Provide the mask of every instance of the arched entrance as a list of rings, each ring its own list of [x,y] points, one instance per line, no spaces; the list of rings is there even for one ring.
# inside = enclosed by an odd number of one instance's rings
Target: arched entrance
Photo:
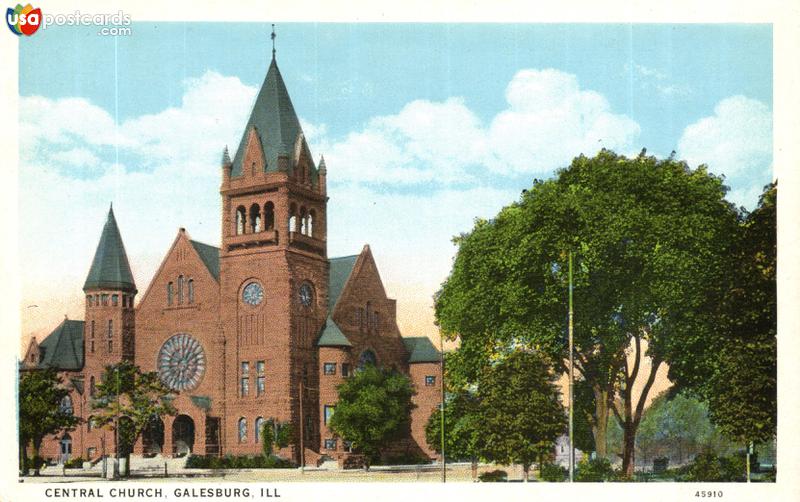
[[[70,460],[72,451],[72,441],[71,437],[67,432],[62,437],[60,441],[60,462],[63,464]]]
[[[146,456],[155,455],[162,453],[164,442],[164,422],[157,416],[151,419],[142,431],[143,448],[143,452]]]
[[[188,415],[178,415],[173,422],[172,430],[173,456],[183,456],[191,453],[194,445],[195,433],[195,426],[193,421]]]

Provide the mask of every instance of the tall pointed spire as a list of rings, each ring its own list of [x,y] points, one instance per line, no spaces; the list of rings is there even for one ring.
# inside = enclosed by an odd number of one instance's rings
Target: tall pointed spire
[[[241,176],[244,171],[242,167],[251,131],[255,131],[259,138],[263,151],[266,164],[265,171],[270,172],[279,170],[278,161],[279,157],[292,158],[297,139],[302,133],[302,129],[274,56],[268,68],[267,74],[258,94],[233,160],[231,177]],[[303,145],[306,150],[308,145]]]
[[[272,31],[271,35],[272,45],[272,60],[275,61],[276,57],[275,41],[276,37],[275,28],[275,24],[272,24]]]
[[[87,279],[83,287],[84,291],[91,289],[106,289],[132,291],[136,292],[136,288],[122,240],[113,212],[113,207],[110,207],[107,219],[102,232]]]

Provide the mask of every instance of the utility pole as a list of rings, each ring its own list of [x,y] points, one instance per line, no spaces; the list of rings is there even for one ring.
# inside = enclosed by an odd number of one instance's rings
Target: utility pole
[[[569,253],[569,303],[568,326],[569,350],[569,478],[570,482],[574,482],[574,444],[573,421],[573,408],[574,404],[573,387],[574,378],[573,339],[573,267],[572,250]]]
[[[446,483],[446,463],[445,440],[445,383],[444,376],[445,364],[444,357],[443,336],[440,329],[440,355],[441,359],[440,363],[441,379],[440,386],[441,384],[441,411],[440,415],[441,419],[441,443],[442,465],[442,471],[441,473],[442,483]]]

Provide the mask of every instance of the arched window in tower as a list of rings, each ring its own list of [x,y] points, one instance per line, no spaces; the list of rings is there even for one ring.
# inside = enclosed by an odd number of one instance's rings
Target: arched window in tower
[[[264,207],[264,230],[274,230],[274,204],[271,202],[267,202]]]
[[[174,286],[172,282],[167,283],[167,304],[168,306],[172,306],[173,302],[173,290]]]
[[[307,235],[307,214],[306,209],[305,207],[301,207],[300,212],[300,233],[304,235]]]
[[[177,291],[177,295],[178,297],[177,302],[179,305],[183,304],[184,296],[184,287],[183,289],[184,281],[184,277],[185,276],[181,275],[178,278]]]
[[[316,219],[316,215],[315,210],[311,209],[309,212],[308,216],[307,227],[307,235],[313,237],[314,235],[314,220]]]
[[[256,233],[261,231],[261,223],[260,208],[258,204],[253,204],[250,208],[249,214],[250,228],[251,233]]]
[[[194,283],[193,279],[189,279],[187,283],[188,291],[188,303],[193,305],[194,301]]]
[[[239,206],[236,211],[236,235],[240,235],[244,234],[245,230],[245,226],[246,212],[245,208],[243,206]]]
[[[247,419],[243,417],[238,420],[238,439],[240,443],[246,442],[247,438]]]
[[[288,222],[288,228],[289,232],[297,232],[297,214],[296,216],[297,210],[296,206],[293,202],[290,206]]]

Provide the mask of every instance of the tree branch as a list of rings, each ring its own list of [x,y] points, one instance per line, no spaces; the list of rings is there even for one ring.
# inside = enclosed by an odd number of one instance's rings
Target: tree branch
[[[637,330],[634,335],[635,345],[635,355],[634,366],[629,379],[630,385],[632,386],[638,374],[640,366],[641,356],[641,342],[640,335]]]
[[[661,363],[660,359],[656,357],[653,357],[650,373],[641,393],[636,407],[634,419],[634,425],[638,426],[642,416],[647,396],[655,380],[656,375]]]

